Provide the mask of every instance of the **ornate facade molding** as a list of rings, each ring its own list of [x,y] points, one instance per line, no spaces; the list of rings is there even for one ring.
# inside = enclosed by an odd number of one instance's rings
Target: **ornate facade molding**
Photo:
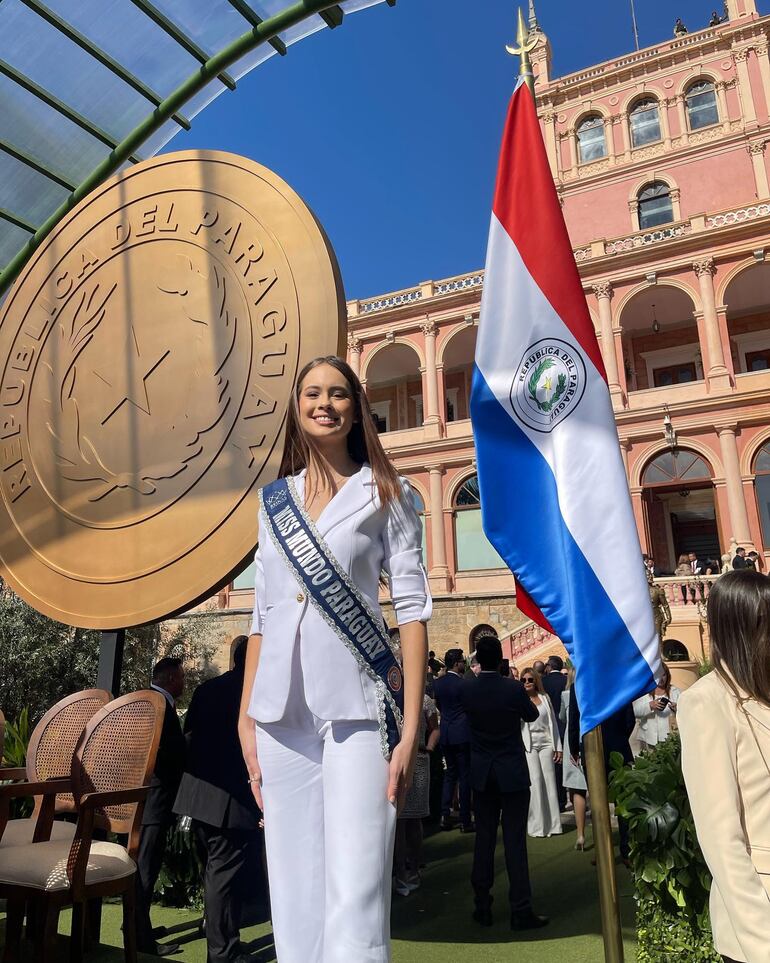
[[[437,334],[438,328],[435,322],[431,321],[428,321],[420,325],[420,329],[423,335],[427,337],[430,336],[436,337],[434,336]]]
[[[704,275],[708,275],[713,276],[716,272],[716,265],[713,257],[707,257],[693,262],[693,270],[697,277],[699,278]]]
[[[349,351],[357,353],[361,353],[362,349],[362,342],[360,338],[353,334],[348,334],[347,339],[347,346]]]
[[[602,281],[592,285],[592,290],[597,299],[604,299],[611,300],[614,295],[612,283],[608,281]]]
[[[749,144],[747,150],[750,155],[763,155],[766,149],[767,141],[761,140]]]

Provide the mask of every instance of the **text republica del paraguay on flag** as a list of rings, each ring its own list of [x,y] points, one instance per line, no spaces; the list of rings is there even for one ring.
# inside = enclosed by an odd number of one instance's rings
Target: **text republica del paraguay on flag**
[[[521,81],[511,99],[502,142],[490,229],[473,380],[471,408],[485,534],[516,576],[518,607],[563,640],[575,668],[582,732],[587,732],[632,699],[652,689],[660,672],[659,647],[603,362],[553,182],[532,95]]]

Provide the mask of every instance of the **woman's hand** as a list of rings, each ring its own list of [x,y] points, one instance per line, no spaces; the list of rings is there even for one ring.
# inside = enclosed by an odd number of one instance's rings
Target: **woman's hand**
[[[260,810],[264,812],[262,793],[262,775],[258,760],[256,734],[256,725],[252,719],[248,718],[239,722],[239,735],[243,757],[248,771],[251,791]]]
[[[403,806],[406,793],[411,785],[416,759],[417,744],[416,740],[407,740],[403,738],[394,749],[391,755],[389,766],[389,779],[387,793],[388,801],[397,807],[398,812]]]
[[[553,757],[554,763],[558,765],[562,762],[563,757],[563,753],[559,751],[554,751]]]

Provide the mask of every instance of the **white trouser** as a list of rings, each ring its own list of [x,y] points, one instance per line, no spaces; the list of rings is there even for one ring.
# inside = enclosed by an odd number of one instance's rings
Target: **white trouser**
[[[526,753],[531,783],[527,832],[529,836],[542,837],[562,833],[558,796],[553,757],[553,746],[548,739],[538,738],[539,734],[533,734],[532,750]]]
[[[369,721],[323,721],[314,716],[304,704],[297,706],[296,695],[291,709],[280,723],[257,725],[258,756],[262,773],[267,860],[274,936],[278,963],[388,963],[390,959],[390,913],[391,879],[396,810],[387,800],[388,766],[382,754],[377,724]]]

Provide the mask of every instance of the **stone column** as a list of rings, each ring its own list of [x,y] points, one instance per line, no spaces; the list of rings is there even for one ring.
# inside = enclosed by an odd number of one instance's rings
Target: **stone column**
[[[575,128],[570,128],[567,132],[569,140],[569,145],[571,165],[572,169],[576,176],[579,163],[577,144],[577,137]]]
[[[618,400],[622,406],[622,397],[619,379],[619,375],[611,305],[611,300],[613,296],[613,289],[610,282],[601,282],[593,285],[593,292],[597,298],[599,314],[602,348],[602,353],[607,373],[609,389],[612,396],[614,406]]]
[[[665,148],[670,149],[671,143],[671,139],[669,119],[669,106],[674,102],[670,99],[664,99],[660,102],[659,113],[661,124],[661,131]]]
[[[605,139],[607,151],[607,155],[613,165],[614,164],[616,155],[614,131],[614,125],[620,121],[619,115],[612,115],[606,119],[604,125]]]
[[[436,364],[436,339],[437,327],[434,322],[426,322],[420,327],[424,337],[426,362],[425,373],[425,395],[423,401],[423,425],[441,423],[438,411],[438,386]]]
[[[728,132],[730,122],[729,113],[726,90],[728,84],[724,81],[718,81],[715,85],[720,121],[724,130]]]
[[[725,388],[730,386],[729,373],[725,364],[713,284],[713,276],[716,270],[714,259],[710,257],[694,262],[693,269],[698,278],[703,308],[703,318],[708,360],[706,367],[706,377],[709,387]]]
[[[748,48],[743,48],[734,51],[733,55],[736,65],[739,97],[741,103],[743,119],[747,125],[755,126],[757,121],[750,76],[748,65],[748,58],[749,52]]]
[[[429,467],[430,487],[430,507],[432,563],[429,576],[444,579],[448,578],[449,571],[447,563],[443,507],[443,492],[442,477],[444,473],[443,465]]]
[[[768,43],[760,43],[755,48],[755,53],[759,65],[762,84],[767,110],[770,111],[770,58],[768,54]]]
[[[349,334],[347,338],[348,356],[348,362],[353,370],[357,377],[360,377],[360,364],[362,349],[362,344],[360,339],[354,335]]]
[[[736,424],[717,426],[720,441],[721,451],[725,472],[725,478],[730,518],[732,528],[731,535],[739,545],[746,547],[751,545],[750,529],[742,482],[736,438]]]
[[[752,163],[757,195],[757,199],[767,199],[770,195],[770,187],[765,162],[766,141],[762,140],[749,144],[748,149]]]
[[[684,95],[680,94],[675,97],[680,127],[681,141],[683,145],[688,143],[689,139],[689,128],[687,120],[686,104]]]
[[[544,127],[546,148],[554,179],[558,180],[560,176],[560,168],[561,168],[557,144],[555,123],[556,115],[552,112],[546,112],[542,117]]]

